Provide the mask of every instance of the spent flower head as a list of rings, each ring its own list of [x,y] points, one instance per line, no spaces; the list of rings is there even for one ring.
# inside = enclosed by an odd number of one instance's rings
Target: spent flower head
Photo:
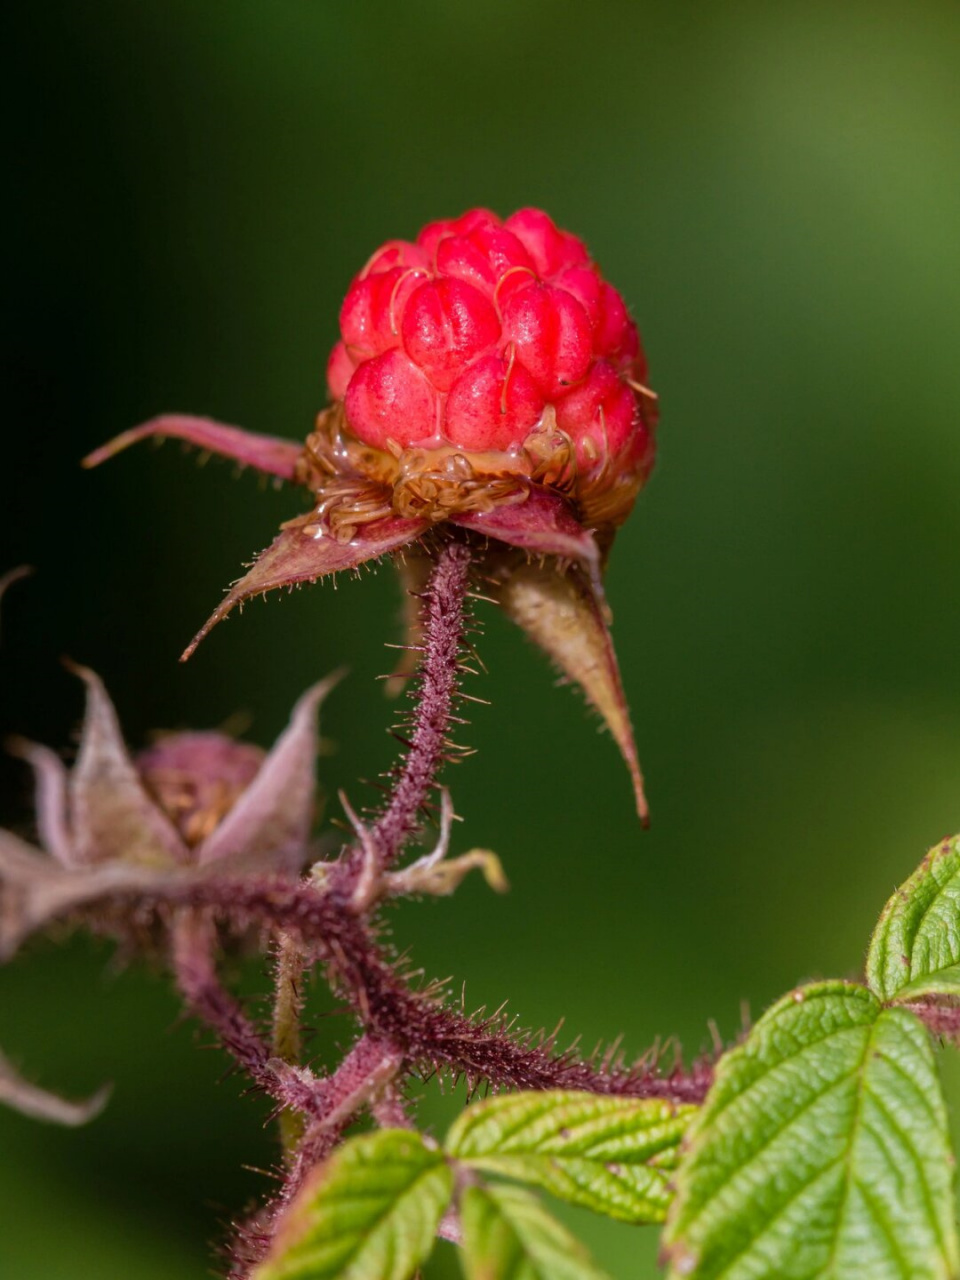
[[[77,761],[69,770],[59,755],[47,747],[17,739],[10,748],[32,765],[36,786],[36,816],[41,852],[7,831],[0,831],[0,954],[10,954],[24,937],[54,917],[77,911],[117,891],[163,898],[164,887],[182,885],[184,881],[267,872],[290,879],[316,854],[310,839],[316,812],[317,709],[332,681],[317,684],[298,701],[288,726],[269,753],[220,733],[170,733],[136,756],[125,745],[115,709],[99,677],[87,668],[75,667],[87,688],[87,702]]]

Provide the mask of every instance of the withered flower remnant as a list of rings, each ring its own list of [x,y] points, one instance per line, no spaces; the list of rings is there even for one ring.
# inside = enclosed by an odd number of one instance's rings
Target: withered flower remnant
[[[35,774],[37,826],[42,852],[7,831],[0,831],[0,956],[9,956],[25,937],[54,917],[71,914],[114,893],[163,895],[165,886],[181,886],[187,881],[265,872],[293,879],[309,859],[316,804],[317,709],[337,676],[318,683],[298,701],[288,726],[269,753],[221,734],[203,733],[170,734],[136,757],[127,752],[115,710],[100,679],[90,669],[74,668],[87,686],[87,704],[77,761],[69,771],[58,754],[44,746],[15,739],[10,748],[30,764]]]
[[[583,243],[536,209],[523,209],[505,220],[482,209],[426,226],[414,241],[391,241],[375,253],[351,284],[340,314],[341,339],[329,357],[327,377],[331,400],[304,446],[191,416],[165,415],[125,433],[85,459],[92,466],[139,438],[173,436],[306,488],[311,509],[291,519],[225,598],[186,652],[237,604],[272,589],[312,581],[395,552],[408,590],[423,587],[437,536],[468,542],[481,592],[495,599],[585,694],[607,723],[629,767],[641,816],[647,812],[633,735],[611,638],[601,579],[612,541],[653,467],[656,398],[646,385],[646,365],[636,328],[620,295],[601,275]]]
[[[73,667],[87,687],[86,709],[77,761],[69,771],[58,754],[46,747],[15,738],[9,747],[34,769],[39,850],[7,830],[0,830],[0,960],[9,959],[27,937],[56,918],[75,917],[97,926],[113,899],[127,904],[111,922],[123,931],[138,918],[138,903],[156,904],[222,878],[224,884],[267,875],[269,882],[294,884],[302,868],[317,853],[311,838],[316,808],[317,710],[338,674],[312,687],[297,703],[288,726],[269,752],[218,733],[169,733],[145,751],[131,757],[124,742],[115,709],[99,677],[87,668]],[[107,1101],[108,1087],[82,1102],[70,1102],[25,1080],[0,1053],[0,1102],[33,1117],[64,1125],[79,1125],[94,1117]],[[0,595],[13,577],[0,578]]]

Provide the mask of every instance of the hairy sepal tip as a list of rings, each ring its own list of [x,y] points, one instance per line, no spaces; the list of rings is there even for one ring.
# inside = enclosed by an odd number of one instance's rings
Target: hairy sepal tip
[[[311,582],[336,573],[356,569],[365,563],[396,551],[418,538],[426,528],[425,522],[397,517],[388,517],[361,527],[349,541],[340,541],[318,525],[313,514],[309,513],[287,522],[272,543],[257,557],[248,573],[233,585],[224,599],[184,651],[180,661],[187,660],[210,631],[234,609],[256,595],[264,595],[270,591]]]
[[[297,464],[303,451],[301,444],[280,438],[254,433],[207,418],[183,414],[163,414],[121,433],[83,458],[80,464],[87,469],[95,467],[142,440],[175,438],[200,449],[233,460],[242,466],[248,466],[287,481],[294,480]]]

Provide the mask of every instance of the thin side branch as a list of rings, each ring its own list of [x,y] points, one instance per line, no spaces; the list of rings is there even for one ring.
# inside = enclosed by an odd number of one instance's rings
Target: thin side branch
[[[471,1018],[446,1002],[444,991],[436,986],[417,989],[391,962],[368,927],[333,894],[303,884],[242,880],[190,886],[180,891],[191,905],[209,907],[241,929],[251,922],[268,920],[286,931],[327,966],[334,984],[343,992],[367,1035],[397,1047],[407,1067],[425,1074],[440,1070],[464,1077],[472,1088],[486,1081],[495,1086],[536,1090],[560,1088],[635,1097],[662,1097],[677,1102],[701,1103],[712,1081],[712,1067],[706,1059],[685,1070],[678,1064],[665,1073],[656,1057],[647,1056],[632,1064],[585,1060],[572,1049],[557,1052],[553,1035],[540,1037],[517,1031],[506,1014]],[[282,1101],[310,1114],[311,1107],[284,1097]],[[237,1053],[220,1030],[228,1048]],[[295,1075],[310,1075],[301,1068]],[[278,1097],[275,1084],[269,1091]]]
[[[304,958],[299,945],[285,934],[281,934],[277,940],[274,987],[272,1038],[273,1052],[279,1059],[296,1066],[301,1061],[301,1016],[304,1002],[303,989],[305,978]],[[304,1134],[305,1125],[303,1115],[285,1108],[278,1118],[282,1145],[288,1157],[292,1155]]]
[[[325,1084],[329,1107],[325,1117],[314,1119],[308,1126],[294,1153],[279,1193],[249,1221],[239,1226],[228,1253],[230,1261],[229,1280],[245,1280],[264,1256],[273,1237],[276,1226],[309,1175],[330,1156],[348,1124],[363,1107],[374,1104],[389,1087],[402,1065],[402,1056],[392,1044],[363,1035]]]

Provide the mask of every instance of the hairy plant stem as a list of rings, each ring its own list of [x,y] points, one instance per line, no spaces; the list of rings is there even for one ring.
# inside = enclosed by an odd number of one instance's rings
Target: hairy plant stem
[[[222,1044],[258,1086],[273,1093],[277,1076],[270,1065],[271,1053],[239,1005],[221,984],[213,958],[217,940],[214,919],[209,911],[181,907],[175,914],[171,930],[171,955],[174,972],[181,994],[192,1013],[215,1031]]]
[[[678,1102],[702,1102],[712,1080],[712,1067],[704,1059],[685,1071],[678,1063],[665,1072],[658,1054],[647,1054],[632,1064],[624,1064],[619,1055],[582,1058],[573,1047],[558,1052],[554,1035],[524,1033],[515,1027],[515,1020],[502,1013],[469,1016],[445,1001],[446,991],[437,985],[415,989],[410,978],[397,968],[377,942],[373,930],[334,893],[303,883],[243,879],[185,886],[176,892],[178,900],[196,907],[210,907],[240,930],[268,920],[297,939],[307,955],[325,964],[333,986],[344,994],[366,1035],[393,1045],[407,1068],[426,1076],[438,1070],[465,1079],[472,1088],[486,1081],[498,1088],[546,1089],[561,1088],[637,1097],[663,1097]],[[210,1013],[226,1023],[218,1033],[235,1056],[233,1023],[222,1015],[224,994],[217,983],[218,996],[212,1001],[190,1000],[192,1007],[214,1026]],[[312,1109],[290,1086],[278,1100],[311,1114]],[[300,1081],[310,1073],[287,1066],[287,1074]],[[278,1085],[263,1084],[277,1098]]]
[[[455,749],[449,738],[462,663],[466,615],[466,601],[472,557],[468,544],[450,539],[441,543],[436,553],[435,562],[422,595],[422,640],[415,708],[412,715],[407,753],[398,769],[388,798],[366,832],[363,847],[351,850],[345,862],[345,878],[356,881],[365,858],[376,858],[375,874],[384,872],[393,864],[416,831],[444,763]]]
[[[275,1226],[310,1174],[330,1156],[353,1117],[365,1106],[375,1109],[379,1098],[390,1090],[391,1083],[402,1066],[402,1057],[390,1043],[363,1035],[356,1043],[326,1083],[331,1104],[325,1118],[311,1120],[305,1127],[302,1138],[291,1156],[279,1193],[262,1209],[239,1228],[230,1250],[231,1261],[230,1280],[246,1280],[252,1270],[263,1258],[273,1237]]]
[[[222,985],[213,958],[218,941],[211,912],[189,907],[178,909],[172,927],[172,960],[177,983],[190,1010],[215,1032],[222,1044],[258,1087],[283,1107],[302,1113],[312,1124],[332,1125],[349,1120],[356,1108],[351,1101],[354,1097],[370,1096],[372,1074],[379,1080],[384,1059],[395,1065],[403,1060],[395,1047],[383,1038],[362,1037],[337,1071],[327,1077],[320,1077],[307,1068],[289,1063],[274,1055],[236,1001]],[[397,1066],[393,1065],[385,1079],[392,1078]]]

